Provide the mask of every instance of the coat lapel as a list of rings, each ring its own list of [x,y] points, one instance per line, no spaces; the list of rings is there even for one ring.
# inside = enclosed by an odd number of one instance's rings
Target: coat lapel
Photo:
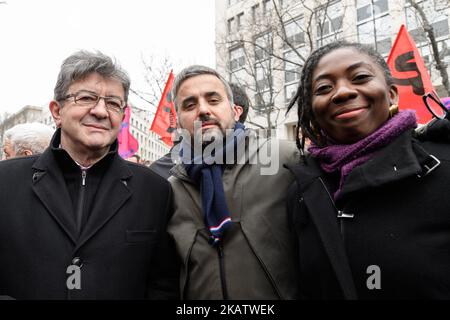
[[[117,154],[115,157],[110,166],[105,172],[95,199],[95,203],[89,218],[84,229],[83,229],[77,244],[77,249],[85,243],[101,229],[118,211],[131,196],[131,192],[127,185],[127,180],[133,175],[122,159]]]
[[[357,299],[357,295],[347,255],[337,222],[337,213],[334,205],[320,176],[320,169],[314,162],[310,162],[308,166],[289,166],[289,168],[296,176],[302,198],[308,209],[309,215],[316,228],[330,262],[342,291],[346,299]]]
[[[34,192],[57,223],[74,243],[76,243],[76,228],[73,211],[71,203],[71,199],[66,186],[63,175],[58,165],[55,160],[50,148],[48,148],[36,161],[33,165],[34,173],[30,179],[32,179],[32,188]]]
[[[313,181],[303,194],[303,198],[307,206],[311,218],[316,227],[330,261],[342,290],[346,299],[356,299],[357,295],[351,271],[343,241],[337,223],[337,213],[333,205],[324,188],[325,188],[320,178]],[[336,215],[331,214],[336,212]]]

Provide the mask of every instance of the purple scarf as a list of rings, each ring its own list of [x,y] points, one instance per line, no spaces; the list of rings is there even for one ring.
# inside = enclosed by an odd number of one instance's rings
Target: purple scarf
[[[313,145],[308,149],[312,156],[318,160],[322,169],[328,173],[340,171],[340,177],[339,188],[334,194],[334,198],[336,199],[343,186],[345,179],[354,168],[364,163],[373,157],[375,153],[390,143],[405,131],[416,127],[416,118],[414,110],[404,110],[395,115],[370,135],[355,143],[346,145],[331,144],[324,147],[320,147]]]

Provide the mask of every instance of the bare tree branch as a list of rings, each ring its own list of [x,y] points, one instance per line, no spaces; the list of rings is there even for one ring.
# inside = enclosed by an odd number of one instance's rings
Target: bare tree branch
[[[427,35],[431,45],[434,61],[435,59],[436,68],[440,73],[444,87],[447,92],[447,95],[450,95],[450,88],[449,77],[447,71],[447,64],[442,60],[439,52],[438,45],[433,28],[428,19],[428,18],[423,9],[416,1],[412,0],[407,0],[409,4],[413,7],[420,17],[422,22],[422,26]]]
[[[155,58],[153,55],[146,56],[148,57],[141,56],[141,60],[144,68],[144,79],[147,85],[145,90],[139,90],[135,88],[130,88],[130,91],[144,101],[148,103],[152,106],[156,108],[160,100],[169,74],[172,69],[172,64],[169,58],[167,57],[160,59]]]

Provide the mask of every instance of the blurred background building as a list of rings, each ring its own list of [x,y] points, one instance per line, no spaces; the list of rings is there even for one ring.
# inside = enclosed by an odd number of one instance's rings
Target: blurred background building
[[[449,88],[444,86],[440,70],[432,50],[432,44],[436,45],[441,59],[448,74],[450,58],[450,37],[449,26],[450,0],[428,0],[424,1],[412,0],[216,0],[216,68],[229,80],[245,87],[247,94],[251,97],[252,105],[249,115],[248,125],[258,128],[264,127],[272,134],[274,130],[280,138],[294,139],[296,122],[296,111],[291,112],[286,116],[287,106],[296,91],[304,61],[312,50],[334,40],[341,39],[369,44],[382,54],[387,57],[400,26],[404,24],[414,39],[431,76],[431,80],[441,97],[449,96]],[[425,31],[432,27],[434,39]]]

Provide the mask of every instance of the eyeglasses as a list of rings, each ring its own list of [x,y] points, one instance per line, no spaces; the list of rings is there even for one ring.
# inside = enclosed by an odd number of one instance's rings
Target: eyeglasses
[[[96,106],[103,97],[107,110],[112,111],[118,113],[123,113],[126,106],[125,102],[121,99],[117,97],[107,97],[98,95],[95,93],[88,91],[81,90],[75,93],[65,96],[62,100],[66,100],[70,98],[74,98],[74,101],[76,105],[84,107],[89,107],[91,108]]]
[[[445,118],[449,119],[450,117],[450,113],[441,101],[439,97],[436,92],[433,91],[433,92],[423,95],[422,98],[427,108],[432,114],[435,118],[443,119]]]

